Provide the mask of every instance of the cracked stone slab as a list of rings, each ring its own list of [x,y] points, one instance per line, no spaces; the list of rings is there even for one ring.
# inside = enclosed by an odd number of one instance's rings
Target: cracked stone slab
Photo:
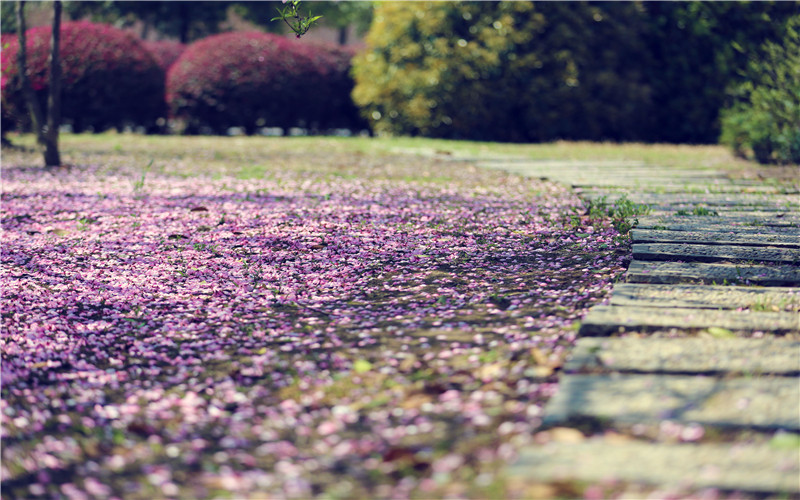
[[[567,373],[627,372],[648,373],[702,374],[740,374],[753,375],[776,374],[787,376],[800,374],[800,341],[776,338],[764,339],[742,338],[643,338],[626,337],[622,338],[580,338],[563,370]]]
[[[800,267],[788,265],[766,265],[690,262],[686,263],[678,262],[650,262],[634,260],[629,266],[626,276],[627,282],[640,283],[669,284],[687,283],[706,284],[743,284],[765,286],[800,286]]]
[[[765,288],[754,287],[696,285],[669,285],[626,283],[614,284],[610,302],[611,306],[631,306],[718,309],[752,309],[758,311],[800,311],[800,288],[782,287]]]
[[[585,375],[562,375],[558,391],[545,408],[544,421],[545,425],[567,425],[572,421],[596,420],[609,424],[656,423],[666,420],[687,424],[694,423],[725,428],[782,429],[794,432],[800,431],[800,385],[796,377],[742,377],[721,379],[709,376],[635,374]]]
[[[800,265],[800,250],[792,248],[758,247],[735,245],[676,244],[670,243],[642,243],[632,245],[633,258],[641,260],[674,260],[708,262],[725,261],[739,261],[770,262]]]
[[[609,442],[605,439],[596,438],[577,443],[561,443],[553,442],[543,445],[532,445],[522,449],[518,458],[508,471],[511,480],[548,482],[575,481],[594,483],[610,480],[674,488],[712,488],[738,491],[795,494],[800,492],[800,456],[797,449],[780,449],[768,444],[690,443],[674,444],[633,441]]]
[[[730,245],[743,246],[766,246],[792,248],[800,248],[800,234],[782,234],[754,233],[744,234],[736,232],[711,232],[692,230],[682,231],[647,229],[634,228],[630,233],[634,243],[661,243],[694,244]]]
[[[766,332],[777,334],[793,334],[800,333],[800,315],[796,312],[770,312],[680,308],[636,307],[630,306],[594,306],[582,321],[579,332],[580,336],[606,336],[626,332],[650,332],[674,329],[698,331],[716,328],[741,333]]]
[[[651,228],[660,226],[679,225],[691,225],[698,224],[706,226],[728,225],[750,227],[787,227],[800,231],[800,214],[788,212],[772,212],[756,211],[744,213],[727,213],[723,212],[716,216],[703,216],[697,215],[679,216],[671,214],[667,215],[649,215],[636,217],[638,221],[637,228]]]

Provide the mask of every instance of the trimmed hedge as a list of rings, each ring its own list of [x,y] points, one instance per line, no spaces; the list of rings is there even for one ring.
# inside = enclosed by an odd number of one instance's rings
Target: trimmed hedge
[[[307,57],[311,58],[315,71],[306,83],[314,90],[306,97],[309,101],[306,114],[300,119],[314,130],[327,130],[337,128],[344,128],[353,130],[368,129],[369,125],[362,117],[351,96],[355,83],[351,75],[352,61],[356,53],[355,49],[327,43],[316,43],[312,44],[295,44],[298,51],[305,52]]]
[[[180,56],[186,50],[186,45],[177,41],[162,40],[160,41],[143,41],[145,47],[153,56],[158,65],[161,67],[165,74],[169,68]]]
[[[134,35],[107,25],[84,22],[67,22],[62,25],[61,40],[61,51],[63,74],[62,121],[72,125],[74,131],[79,132],[92,128],[96,133],[113,127],[121,128],[127,125],[153,126],[158,118],[164,116],[164,73],[150,53]],[[27,62],[32,84],[43,105],[46,101],[49,74],[48,61],[51,33],[51,27],[37,27],[27,31]],[[15,37],[3,52],[2,69],[3,74],[2,91],[4,108],[21,124],[27,125],[27,114],[21,89],[17,61],[19,43]]]
[[[243,127],[250,134],[263,126],[287,127],[300,126],[316,129],[348,126],[350,121],[357,120],[357,112],[349,97],[353,84],[349,76],[350,53],[327,45],[301,44],[276,35],[259,32],[235,32],[211,36],[191,44],[170,69],[167,76],[167,101],[172,117],[184,122],[186,133],[196,133],[203,127],[209,127],[217,133],[223,134],[231,127]]]

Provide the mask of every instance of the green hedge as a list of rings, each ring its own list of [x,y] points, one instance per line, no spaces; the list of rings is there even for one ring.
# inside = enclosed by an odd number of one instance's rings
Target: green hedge
[[[732,106],[723,112],[721,141],[730,146],[737,155],[747,157],[751,155],[760,163],[800,163],[800,16],[796,16],[787,25],[786,33],[781,43],[766,42],[763,47],[763,57],[753,59],[749,65],[748,80],[737,88],[738,100]]]

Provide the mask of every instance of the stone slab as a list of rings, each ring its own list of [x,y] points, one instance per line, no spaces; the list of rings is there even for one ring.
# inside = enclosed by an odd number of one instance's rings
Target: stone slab
[[[800,201],[796,195],[752,193],[659,193],[637,191],[627,193],[603,194],[585,193],[589,199],[605,197],[608,202],[612,202],[623,196],[634,202],[658,205],[701,205],[713,208],[720,207],[734,207],[749,206],[756,207],[765,206],[769,207],[776,206],[782,206],[796,210],[800,207]]]
[[[566,425],[574,421],[596,420],[609,424],[658,423],[665,420],[688,424],[693,423],[724,428],[782,429],[794,432],[800,431],[800,384],[796,377],[743,377],[722,379],[711,376],[632,374],[588,375],[579,374],[561,376],[558,391],[545,408],[544,424],[549,425]]]
[[[704,179],[700,181],[692,179],[683,180],[672,178],[668,180],[657,179],[641,182],[621,176],[612,178],[598,179],[594,182],[578,183],[571,184],[582,194],[589,193],[610,194],[619,192],[634,186],[652,186],[652,192],[663,193],[760,193],[788,194],[795,192],[795,188],[788,186],[778,186],[743,184],[725,179]]]
[[[796,208],[792,209],[781,205],[767,205],[751,206],[747,205],[729,206],[708,206],[700,204],[677,204],[673,205],[648,203],[650,210],[647,215],[664,216],[676,216],[693,217],[698,216],[693,212],[698,208],[702,209],[704,208],[712,212],[709,216],[728,217],[732,217],[751,216],[755,214],[762,214],[769,217],[784,217],[788,215],[792,216],[797,215],[800,211]]]
[[[746,230],[763,231],[777,229],[794,234],[800,233],[800,218],[789,213],[779,217],[779,213],[761,213],[757,215],[721,216],[684,216],[664,215],[660,216],[652,215],[638,216],[636,227],[646,229],[652,229],[658,227],[667,227],[673,230],[682,230],[683,227],[696,228],[691,230],[724,231],[731,230]]]
[[[697,231],[682,231],[647,229],[636,229],[631,230],[632,241],[636,243],[648,243],[657,242],[691,244],[737,245],[746,246],[765,246],[795,248],[800,248],[800,235],[789,234],[779,235],[763,233],[740,233],[713,231],[715,232]]]
[[[640,222],[636,224],[636,228],[642,230],[652,230],[678,232],[725,233],[723,234],[752,236],[753,235],[784,236],[792,238],[800,238],[800,229],[789,226],[747,226],[731,224],[716,224],[694,223],[688,222],[680,223],[673,222],[669,223],[643,224]]]
[[[742,374],[753,375],[776,374],[787,376],[800,374],[800,341],[780,338],[758,339],[748,338],[643,338],[626,337],[622,338],[580,338],[563,370],[567,373],[628,372],[645,373],[700,374]]]
[[[662,180],[666,182],[680,180],[692,180],[696,182],[713,182],[725,178],[721,172],[710,170],[671,168],[649,165],[640,162],[610,161],[532,161],[505,159],[503,160],[481,160],[475,163],[479,167],[509,171],[532,177],[546,178],[567,184],[571,184],[578,181],[592,181],[601,182],[609,178],[622,178],[643,183],[652,183],[656,180]]]
[[[800,493],[800,455],[796,449],[777,449],[767,444],[730,444],[726,443],[682,444],[652,443],[640,441],[610,442],[606,439],[596,438],[577,443],[549,443],[545,445],[533,445],[523,448],[514,464],[508,470],[510,481],[557,482],[575,481],[593,483],[616,481],[662,487],[666,489],[693,489],[712,488],[730,491],[794,494]]]
[[[800,288],[784,287],[765,288],[754,287],[696,285],[684,285],[680,284],[670,285],[627,283],[619,283],[614,285],[610,302],[611,306],[632,306],[717,309],[751,309],[757,311],[800,311]]]
[[[800,250],[791,248],[759,247],[735,245],[676,244],[668,243],[643,243],[632,245],[633,258],[641,260],[673,260],[706,262],[729,261],[773,262],[778,263],[800,265]]]
[[[774,217],[791,215],[797,213],[789,211],[781,207],[760,207],[704,207],[717,214],[709,217],[731,218],[736,219],[743,216],[748,217],[758,213],[772,218]],[[693,213],[697,206],[695,205],[673,206],[660,206],[651,204],[647,213],[648,216],[665,217],[682,217],[691,218],[700,217]],[[797,221],[792,221],[795,226],[799,225]]]
[[[618,172],[613,175],[597,173],[575,177],[571,177],[570,185],[583,194],[589,195],[593,193],[604,194],[616,194],[636,188],[646,187],[649,192],[664,193],[704,193],[710,190],[719,188],[721,193],[732,192],[741,192],[749,187],[735,186],[726,179],[709,176],[691,178],[666,174],[644,177],[632,177],[636,173],[628,172]],[[774,187],[772,191],[758,190],[753,192],[774,192]]]
[[[716,285],[733,284],[767,286],[800,286],[800,267],[787,265],[763,265],[720,263],[684,262],[650,262],[633,260],[629,266],[626,276],[626,281],[634,283],[675,284],[687,283]]]
[[[604,336],[627,332],[642,332],[665,331],[673,329],[692,332],[717,328],[739,333],[767,332],[777,334],[800,334],[800,312],[771,312],[678,308],[639,307],[621,306],[601,306],[594,306],[583,319],[579,332],[580,336]]]
[[[515,157],[498,157],[494,158],[476,158],[475,160],[479,165],[494,168],[504,168],[510,165],[538,166],[544,168],[569,168],[592,169],[600,171],[604,168],[641,168],[647,165],[645,162],[636,160],[553,160],[545,159],[539,160],[527,158]]]

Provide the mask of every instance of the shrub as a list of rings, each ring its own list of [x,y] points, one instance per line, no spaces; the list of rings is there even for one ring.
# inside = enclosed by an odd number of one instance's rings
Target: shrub
[[[61,52],[63,73],[62,102],[62,122],[71,124],[76,132],[90,128],[100,131],[113,127],[120,128],[128,124],[150,126],[164,113],[164,73],[138,39],[131,34],[107,25],[84,22],[69,22],[62,25]],[[44,105],[47,92],[49,72],[48,61],[51,33],[49,27],[37,27],[27,31],[28,69],[35,92]],[[11,115],[24,122],[26,110],[20,86],[19,71],[16,60],[19,47],[18,40],[12,39],[3,54],[2,66],[3,76],[2,88],[3,102]]]
[[[258,32],[239,32],[215,35],[191,44],[169,70],[167,78],[167,100],[172,116],[185,122],[187,132],[194,133],[205,125],[218,133],[224,133],[229,127],[240,126],[251,134],[260,126],[275,126],[280,127],[303,126],[311,128],[346,126],[347,116],[355,117],[356,113],[349,96],[353,84],[348,74],[351,53],[330,46],[302,44],[275,35]]]
[[[165,74],[169,68],[180,56],[186,50],[186,45],[177,41],[161,40],[163,41],[144,41],[143,45],[153,56],[157,64],[161,67]]]
[[[763,47],[763,56],[751,59],[748,73],[749,79],[737,89],[738,102],[723,112],[721,141],[730,146],[736,155],[745,156],[750,152],[758,163],[800,163],[800,15],[787,22],[785,35],[781,43],[766,42]]]
[[[355,88],[353,97],[377,132],[486,140],[537,141],[559,139],[636,139],[648,114],[649,91],[639,67],[629,62],[646,59],[637,34],[639,13],[635,4],[615,4],[503,2],[423,3],[386,2],[377,4],[372,26],[366,40],[368,49],[354,59]]]
[[[306,84],[313,89],[307,97],[306,113],[301,119],[314,130],[326,130],[335,128],[360,129],[368,128],[367,122],[362,118],[351,96],[355,84],[351,75],[352,61],[355,53],[353,49],[333,44],[314,43],[298,45],[297,50],[303,51],[312,61],[315,69]]]

